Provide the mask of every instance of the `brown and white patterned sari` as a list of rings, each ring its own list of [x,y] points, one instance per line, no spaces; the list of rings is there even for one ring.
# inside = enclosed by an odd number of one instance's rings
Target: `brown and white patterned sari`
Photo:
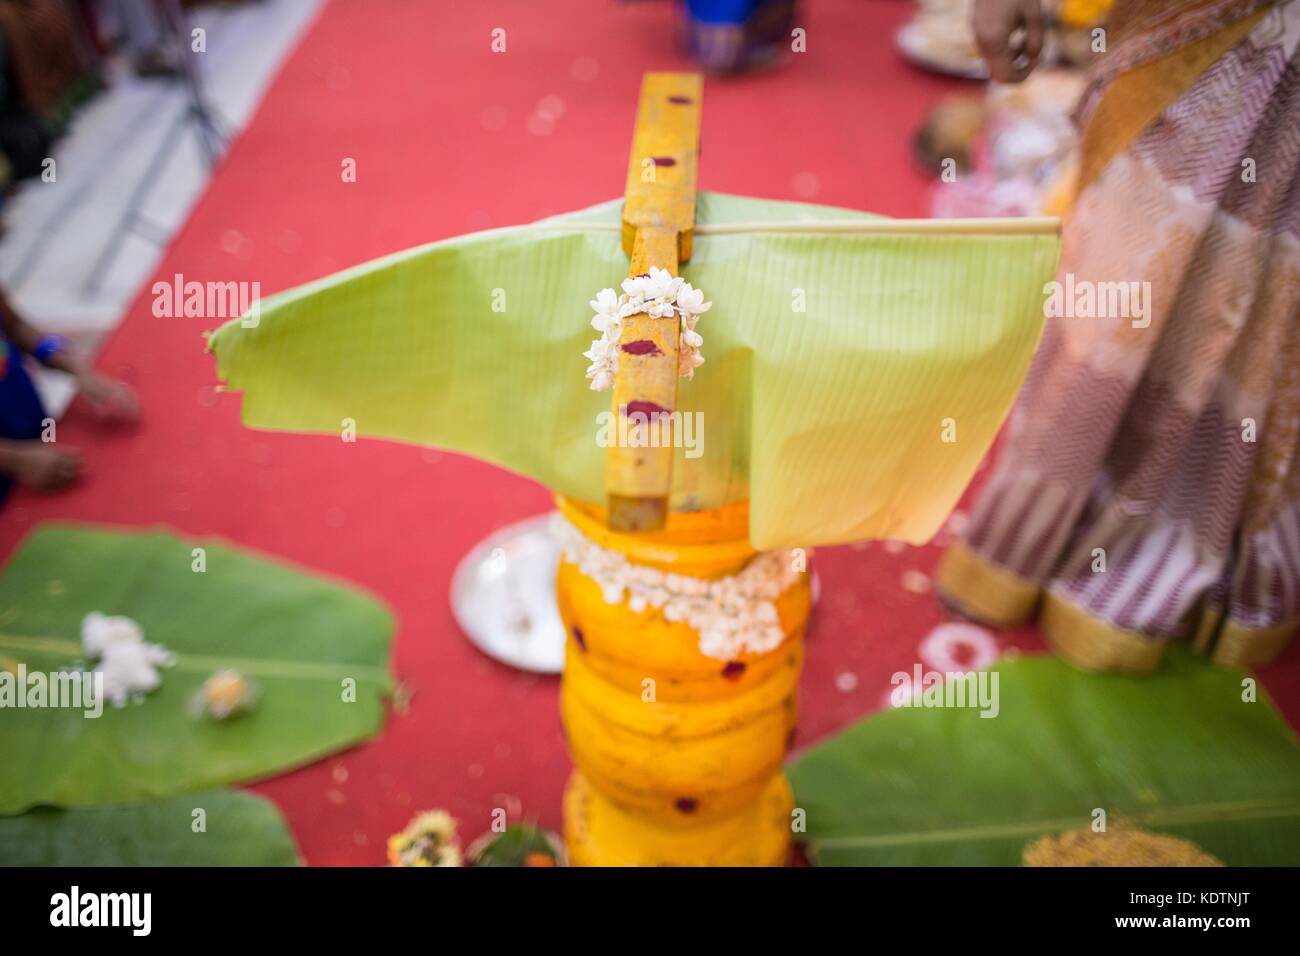
[[[1060,280],[1064,289],[1096,292],[1070,315],[1052,318],[1015,412],[996,468],[978,500],[968,536],[945,554],[939,573],[940,594],[960,611],[995,624],[1020,623],[1037,613],[1047,641],[1064,657],[1086,668],[1139,670],[1155,668],[1168,641],[1185,637],[1220,663],[1262,663],[1274,657],[1300,625],[1300,40],[1300,2],[1119,2],[1107,26],[1109,52],[1100,55],[1079,110],[1082,131],[1078,190],[1065,224]],[[1129,309],[1113,293],[1119,282],[1146,300]]]

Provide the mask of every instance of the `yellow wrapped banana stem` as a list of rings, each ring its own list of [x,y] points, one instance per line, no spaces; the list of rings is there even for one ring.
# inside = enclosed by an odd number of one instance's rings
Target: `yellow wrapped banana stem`
[[[729,866],[782,865],[789,856],[793,807],[790,789],[781,770],[796,724],[796,690],[810,600],[807,575],[797,552],[755,552],[747,542],[748,508],[744,502],[701,512],[671,514],[663,532],[627,536],[605,528],[599,508],[560,498],[565,552],[557,579],[558,604],[569,636],[560,703],[576,769],[565,794],[565,836],[571,861],[578,865],[674,865]],[[736,615],[758,617],[757,627],[737,627]],[[700,617],[715,614],[714,625],[697,626]]]

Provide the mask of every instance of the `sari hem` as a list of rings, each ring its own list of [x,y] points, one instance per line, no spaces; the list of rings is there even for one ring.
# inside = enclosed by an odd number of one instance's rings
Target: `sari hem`
[[[1210,613],[1202,617],[1192,642],[1196,651],[1207,656],[1214,663],[1222,666],[1243,667],[1266,665],[1274,660],[1286,646],[1289,640],[1300,628],[1300,618],[1293,618],[1268,627],[1248,627],[1231,620],[1224,620],[1221,613]]]
[[[951,605],[960,613],[974,620],[996,627],[1014,627],[1032,620],[1040,595],[1040,588],[1032,582],[983,558],[962,541],[955,541],[943,554],[935,576],[936,588],[942,600]]]
[[[1040,623],[1045,640],[1057,655],[1082,670],[1133,673],[1149,673],[1160,667],[1167,641],[1148,637],[1115,626],[1056,594],[1049,592],[1045,595]]]

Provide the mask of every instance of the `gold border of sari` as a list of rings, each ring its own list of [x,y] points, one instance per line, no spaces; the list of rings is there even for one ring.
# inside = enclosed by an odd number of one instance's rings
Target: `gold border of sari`
[[[1195,651],[1206,656],[1215,664],[1236,667],[1248,667],[1268,664],[1276,658],[1300,629],[1300,617],[1265,628],[1249,628],[1230,620],[1224,621],[1221,610],[1202,614],[1191,643]]]
[[[939,597],[957,613],[991,627],[1009,628],[1036,622],[1053,653],[1082,670],[1148,674],[1159,667],[1170,638],[1149,637],[1113,625],[1065,599],[981,557],[963,541],[956,541],[944,551],[933,578]],[[1265,628],[1248,628],[1230,620],[1225,622],[1221,611],[1202,610],[1190,643],[1194,650],[1219,666],[1248,667],[1267,664],[1277,657],[1300,628],[1300,617]]]
[[[941,599],[959,613],[992,627],[1012,627],[1030,623],[1035,617],[1047,644],[1058,656],[1084,670],[1147,673],[1159,667],[1166,644],[1111,625],[1049,591],[1044,593],[1038,585],[981,557],[963,541],[956,541],[944,551],[935,574],[935,587]]]
[[[1044,596],[1040,625],[1044,639],[1057,655],[1078,668],[1091,671],[1150,673],[1159,667],[1167,644],[1162,640],[1145,637],[1135,632],[1117,627],[1093,615],[1076,605],[1049,591]]]
[[[1034,583],[982,558],[963,541],[953,542],[944,552],[935,573],[935,584],[941,598],[961,614],[991,626],[1011,627],[1027,623],[1034,617],[1041,589]]]

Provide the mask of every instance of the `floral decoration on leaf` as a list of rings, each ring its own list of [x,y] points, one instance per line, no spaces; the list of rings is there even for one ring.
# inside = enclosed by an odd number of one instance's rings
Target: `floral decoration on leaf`
[[[449,813],[443,810],[434,810],[417,814],[403,831],[390,837],[387,846],[387,853],[390,864],[396,867],[457,867],[462,865],[462,857],[456,836],[456,823]]]

